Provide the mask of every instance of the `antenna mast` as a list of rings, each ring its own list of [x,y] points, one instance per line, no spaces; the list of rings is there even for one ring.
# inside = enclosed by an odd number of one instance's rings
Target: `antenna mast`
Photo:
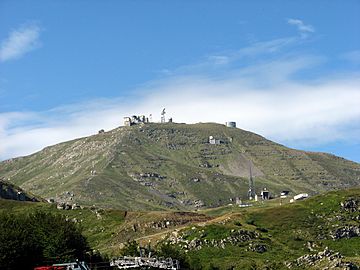
[[[165,113],[165,108],[164,108],[161,113],[161,123],[165,123],[165,117],[166,111]]]
[[[249,187],[248,196],[249,200],[251,200],[255,198],[255,191],[254,182],[252,174],[252,168],[250,160],[249,163]]]

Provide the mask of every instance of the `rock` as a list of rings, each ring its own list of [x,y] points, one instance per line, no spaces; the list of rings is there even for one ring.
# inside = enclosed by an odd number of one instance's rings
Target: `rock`
[[[248,250],[255,252],[262,253],[266,252],[267,250],[267,246],[262,244],[254,244],[250,243]]]
[[[349,212],[353,212],[360,211],[360,200],[358,198],[354,199],[355,198],[351,198],[343,202],[341,202],[341,209],[344,211]]]
[[[359,237],[360,235],[360,225],[349,225],[351,226],[346,226],[339,228],[334,231],[330,233],[331,238],[335,240],[346,238]]]
[[[307,249],[311,252],[317,251],[314,249],[318,246],[314,243],[312,242],[307,242],[306,247],[307,245]]]
[[[206,168],[212,168],[213,166],[207,162],[205,161],[204,163],[199,165],[199,167]]]
[[[203,246],[214,247],[225,249],[227,244],[235,245],[241,242],[248,242],[259,237],[259,233],[251,231],[243,230],[233,230],[230,236],[222,239],[202,239],[207,235],[203,230],[201,233],[200,238],[195,238],[190,241],[185,239],[189,234],[185,232],[181,235],[177,234],[177,235],[173,234],[169,236],[168,241],[171,244],[175,244],[180,246],[184,249],[193,250],[200,250]],[[254,251],[261,253],[267,250],[266,246],[254,245]],[[192,230],[196,230],[196,227],[193,227]]]
[[[291,269],[293,267],[306,269],[310,267],[316,267],[316,269],[321,266],[321,269],[334,269],[351,270],[355,270],[360,269],[355,264],[351,262],[347,262],[343,261],[342,254],[329,250],[327,246],[324,250],[314,254],[307,254],[300,257],[292,262],[284,262],[285,266]]]

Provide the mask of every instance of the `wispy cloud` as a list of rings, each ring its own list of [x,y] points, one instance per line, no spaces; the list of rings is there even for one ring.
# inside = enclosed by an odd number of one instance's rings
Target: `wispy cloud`
[[[310,24],[306,25],[302,20],[298,19],[289,18],[287,21],[289,25],[295,25],[300,33],[302,38],[306,38],[307,37],[309,33],[311,33],[315,32],[315,28],[311,25]]]
[[[360,65],[360,50],[355,50],[353,51],[347,52],[341,55],[340,57],[345,60],[350,62],[356,65]]]
[[[268,41],[254,43],[246,47],[237,50],[208,55],[199,61],[199,62],[188,65],[182,66],[175,70],[171,71],[167,70],[168,75],[182,74],[207,73],[214,71],[218,72],[222,70],[223,71],[227,72],[231,69],[237,68],[244,63],[244,60],[249,61],[256,61],[257,58],[267,59],[276,56],[281,52],[283,53],[288,48],[295,44],[300,42],[299,38],[290,36],[292,37],[281,38]]]
[[[39,37],[40,37],[41,28],[36,24],[35,23],[24,25],[10,32],[7,38],[1,42],[0,51],[0,62],[8,61],[13,59],[17,59],[21,57],[25,54],[39,47],[40,45]]]
[[[229,56],[223,55],[212,55],[208,57],[208,60],[214,64],[217,65],[224,65],[229,63],[231,59],[230,60]]]

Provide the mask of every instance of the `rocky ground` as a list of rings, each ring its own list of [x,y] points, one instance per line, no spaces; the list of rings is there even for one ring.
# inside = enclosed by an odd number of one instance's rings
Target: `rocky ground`
[[[335,252],[326,247],[324,250],[314,254],[307,254],[302,256],[291,262],[286,262],[285,264],[289,269],[301,267],[307,269],[311,267],[313,269],[321,269],[325,270],[329,269],[354,270],[360,269],[354,263],[345,261],[342,256],[339,252]]]

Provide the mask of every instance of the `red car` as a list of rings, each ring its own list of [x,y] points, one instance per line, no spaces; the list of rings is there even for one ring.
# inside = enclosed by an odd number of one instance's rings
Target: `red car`
[[[38,266],[40,267],[35,267],[34,270],[66,270],[66,267],[64,266]]]

